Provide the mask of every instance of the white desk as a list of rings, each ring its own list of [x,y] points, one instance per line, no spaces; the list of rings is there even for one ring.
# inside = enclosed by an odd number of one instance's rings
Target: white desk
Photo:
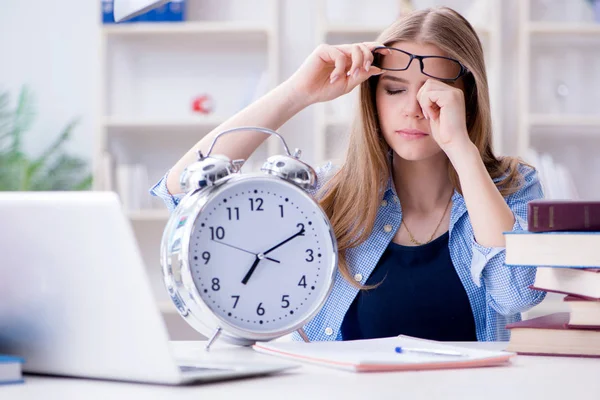
[[[309,365],[276,375],[232,381],[182,387],[171,387],[154,385],[34,376],[26,375],[26,384],[0,387],[0,400],[78,399],[99,399],[103,400],[124,399],[145,399],[192,400],[229,398],[242,400],[255,399],[313,400],[318,399],[361,399],[368,400],[391,399],[497,399],[506,400],[561,399],[600,399],[600,359],[559,357],[516,356],[510,366],[467,369],[409,372],[373,373],[355,373]],[[203,353],[202,342],[174,342],[173,346],[176,353],[192,358]],[[228,349],[235,358],[274,360],[270,356],[258,354],[248,348],[240,349]],[[472,343],[468,345],[494,349],[503,349],[506,343]]]

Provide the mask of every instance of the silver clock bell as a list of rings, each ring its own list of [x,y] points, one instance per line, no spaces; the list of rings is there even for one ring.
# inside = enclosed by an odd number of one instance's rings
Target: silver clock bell
[[[306,190],[315,189],[317,182],[317,175],[312,167],[300,160],[301,150],[296,149],[292,156],[283,138],[276,132],[265,128],[253,127],[241,127],[224,131],[217,135],[205,156],[198,150],[198,161],[187,167],[180,176],[180,186],[185,193],[191,192],[224,182],[227,177],[235,173],[239,172],[245,161],[244,159],[232,160],[223,155],[211,155],[216,140],[221,136],[226,134],[244,130],[253,130],[276,136],[282,141],[286,154],[281,154],[270,156],[261,168],[262,172],[280,177]]]

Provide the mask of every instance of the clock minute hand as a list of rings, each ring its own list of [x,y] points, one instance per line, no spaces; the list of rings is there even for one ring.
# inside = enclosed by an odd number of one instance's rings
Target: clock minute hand
[[[261,254],[265,255],[273,251],[286,243],[299,236],[303,235],[305,231],[303,227],[301,230],[283,241],[276,245],[271,248],[263,253]]]

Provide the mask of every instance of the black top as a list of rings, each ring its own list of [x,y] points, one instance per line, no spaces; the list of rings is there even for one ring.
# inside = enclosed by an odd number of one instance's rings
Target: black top
[[[353,340],[396,336],[402,334],[427,339],[443,341],[476,341],[475,323],[471,307],[465,290],[453,266],[448,247],[449,233],[447,232],[431,242],[420,246],[404,246],[391,242],[367,281],[366,285],[381,284],[374,289],[360,291],[347,312],[341,327],[343,340]]]

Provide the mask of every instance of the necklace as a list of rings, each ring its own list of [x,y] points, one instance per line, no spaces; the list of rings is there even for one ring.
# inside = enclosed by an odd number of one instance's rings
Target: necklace
[[[423,243],[416,240],[410,231],[404,220],[404,218],[402,219],[402,223],[406,229],[408,234],[409,234],[410,241],[416,245],[422,245],[428,243],[432,241],[434,236],[442,222],[452,199],[451,195],[450,199],[447,204],[443,214],[435,229],[431,235],[428,241]]]

